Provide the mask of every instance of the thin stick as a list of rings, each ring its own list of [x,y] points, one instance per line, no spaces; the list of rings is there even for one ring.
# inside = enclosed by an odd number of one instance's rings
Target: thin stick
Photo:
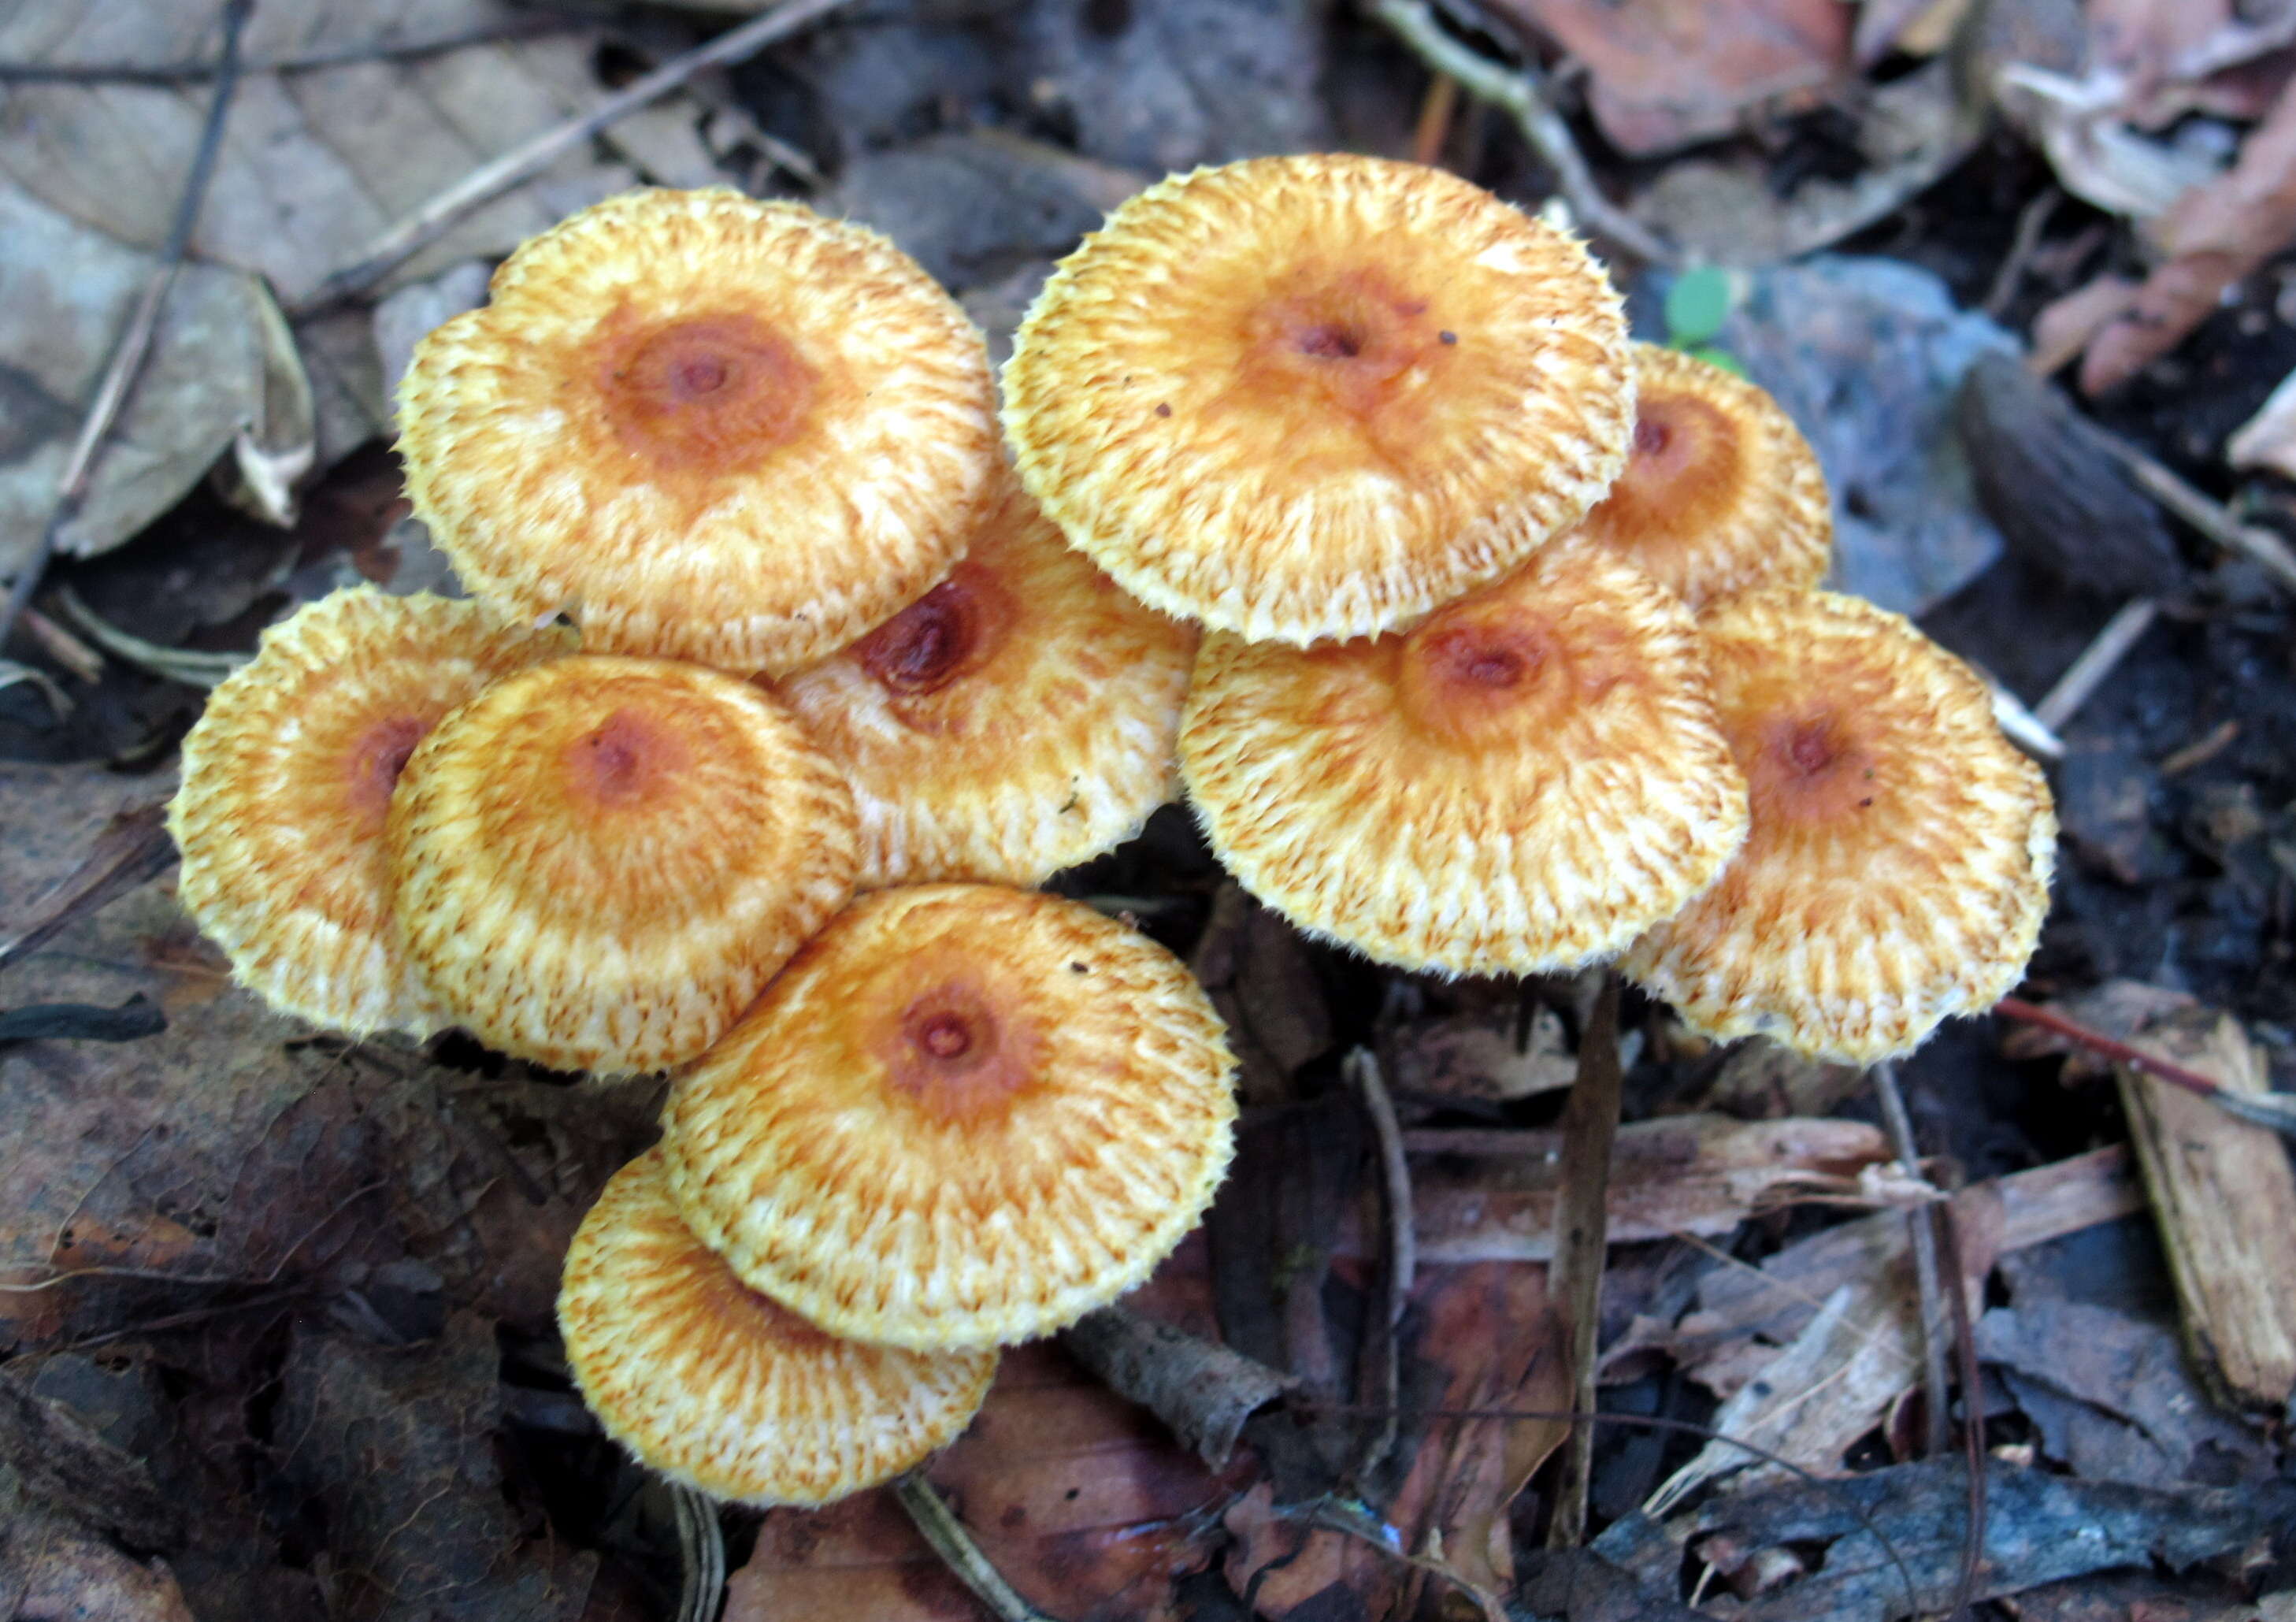
[[[2053,733],[2060,732],[2151,627],[2161,610],[2157,600],[2137,596],[2122,606],[2033,709],[2034,718]]]
[[[1412,154],[1414,161],[1431,168],[1439,161],[1451,128],[1458,98],[1458,82],[1446,74],[1432,74],[1414,132]]]
[[[1964,1254],[1950,1200],[1942,1200],[1929,1209],[1942,1255],[1956,1283],[1950,1298],[1959,1378],[1964,1396],[1963,1437],[1964,1466],[1969,1479],[1968,1521],[1953,1614],[1958,1619],[1973,1602],[1981,1575],[1988,1516],[1988,1489],[1984,1462],[1982,1383],[1967,1296]]]
[[[2052,184],[2035,196],[2021,209],[2009,249],[1980,308],[1983,314],[1998,321],[2013,300],[2046,225],[2065,193]]]
[[[2207,496],[2149,455],[2109,431],[2098,430],[2102,444],[2123,463],[2137,483],[2174,516],[2220,547],[2250,557],[2286,590],[2296,591],[2296,553],[2274,530],[2238,521],[2226,508]]]
[[[221,59],[200,145],[195,151],[171,226],[154,268],[113,352],[66,463],[56,499],[32,554],[20,566],[0,611],[0,643],[4,643],[44,575],[62,531],[81,511],[102,446],[113,427],[148,355],[168,294],[184,259],[216,167],[226,116],[239,83],[239,45],[255,0],[226,0],[220,20],[223,34]]]
[[[1372,12],[1398,36],[1431,72],[1455,80],[1466,93],[1502,108],[1512,116],[1524,137],[1555,176],[1557,186],[1589,233],[1606,236],[1650,263],[1669,266],[1677,261],[1676,250],[1610,201],[1598,186],[1566,123],[1545,100],[1540,77],[1528,64],[1511,68],[1490,61],[1446,34],[1424,0],[1373,0]]]
[[[1014,1591],[924,1477],[921,1468],[906,1472],[893,1483],[896,1496],[922,1536],[950,1569],[1001,1622],[1058,1622]]]
[[[1374,1403],[1389,1410],[1380,1429],[1368,1438],[1356,1465],[1355,1479],[1363,1483],[1386,1461],[1395,1443],[1398,1422],[1392,1410],[1399,1397],[1399,1352],[1395,1331],[1405,1313],[1415,1275],[1414,1208],[1404,1138],[1376,1060],[1368,1049],[1357,1046],[1343,1061],[1342,1072],[1357,1089],[1372,1123],[1380,1154],[1381,1190],[1386,1239],[1384,1310],[1365,1336],[1363,1360]]]
[[[783,4],[692,51],[675,57],[609,97],[590,111],[542,133],[474,170],[374,241],[358,259],[334,273],[292,313],[299,317],[368,291],[399,265],[447,233],[469,213],[540,172],[562,154],[710,69],[740,61],[845,4],[849,0],[784,0]]]
[[[2205,1098],[2240,1118],[2296,1138],[2296,1102],[2278,1094],[2243,1094],[2224,1087],[2209,1077],[2095,1031],[2053,1010],[2014,997],[2003,997],[1994,1006],[1994,1012],[2048,1030],[2110,1060]]]
[[[542,16],[509,19],[421,38],[347,43],[297,54],[244,62],[238,70],[243,78],[290,74],[334,66],[420,59],[482,44],[509,42],[571,31],[586,26],[571,18]],[[138,85],[166,86],[220,78],[224,63],[220,60],[142,65],[125,61],[65,64],[0,61],[0,84]]]
[[[1924,1207],[1906,1212],[1915,1266],[1923,1334],[1924,1388],[1926,1401],[1925,1455],[1942,1455],[1950,1443],[1949,1407],[1950,1393],[1936,1233]],[[1874,1064],[1869,1071],[1884,1125],[1897,1159],[1909,1176],[1920,1176],[1918,1147],[1891,1062]]]
[[[1557,1207],[1555,1251],[1549,1271],[1549,1290],[1562,1305],[1570,1332],[1569,1352],[1576,1412],[1591,1416],[1595,1411],[1601,1290],[1607,1250],[1608,1189],[1620,1112],[1622,1075],[1619,1050],[1620,979],[1605,970],[1591,1017],[1581,1036],[1578,1074],[1561,1122],[1565,1149],[1563,1179]],[[1574,1427],[1564,1447],[1547,1542],[1550,1547],[1573,1547],[1584,1540],[1591,1482],[1594,1430],[1591,1424]]]

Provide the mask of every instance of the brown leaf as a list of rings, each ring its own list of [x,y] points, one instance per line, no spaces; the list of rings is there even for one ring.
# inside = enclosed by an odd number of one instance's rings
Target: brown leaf
[[[1092,1381],[1056,1347],[1042,1343],[1010,1351],[981,1413],[963,1438],[930,1468],[930,1475],[1004,1577],[1030,1602],[1071,1622],[1177,1622],[1171,1584],[1207,1562],[1202,1514],[1228,1490],[1144,1413]],[[732,1581],[723,1622],[791,1622],[791,1618],[870,1617],[873,1622],[967,1622],[979,1612],[914,1531],[887,1490],[878,1490],[822,1511],[776,1510],[766,1514],[751,1561]]]
[[[2214,181],[2186,192],[2165,217],[2159,234],[2169,258],[2150,274],[2126,312],[2103,325],[2087,344],[2079,375],[2081,389],[2093,397],[2118,386],[2177,345],[2218,307],[2226,290],[2247,277],[2296,234],[2296,80],[2290,81],[2263,123],[2250,134],[2234,167]]]
[[[1586,64],[1593,78],[1591,107],[1605,136],[1635,156],[1650,156],[1731,132],[1750,108],[1778,104],[1799,108],[1849,71],[1852,11],[1836,0],[1495,0],[1494,8],[1546,36]]]

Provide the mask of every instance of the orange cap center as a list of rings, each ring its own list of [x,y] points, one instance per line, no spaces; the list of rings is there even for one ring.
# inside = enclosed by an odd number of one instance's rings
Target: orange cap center
[[[1036,1083],[1035,1043],[998,1019],[988,994],[969,978],[947,979],[913,999],[900,1014],[890,1039],[881,1048],[890,1085],[937,1124],[960,1123],[994,1115]]]
[[[1314,266],[1293,274],[1246,318],[1243,332],[1243,373],[1255,384],[1287,392],[1302,388],[1319,389],[1332,406],[1359,419],[1376,414],[1410,376],[1456,342],[1456,334],[1435,329],[1428,300],[1398,287],[1374,269],[1356,268],[1332,272]]]
[[[1877,776],[1868,751],[1859,746],[1846,720],[1832,708],[1816,708],[1759,717],[1756,725],[1754,748],[1737,750],[1747,771],[1756,823],[1789,822],[1802,824],[1828,822],[1869,810],[1874,803]]]
[[[664,470],[712,476],[752,466],[769,450],[797,437],[808,418],[817,390],[817,375],[793,347],[757,317],[743,312],[642,327],[626,306],[603,324],[596,340],[599,352],[597,382],[609,422],[619,440]]]
[[[622,708],[567,746],[564,765],[569,797],[602,808],[636,806],[665,788],[685,762],[685,750],[682,739],[637,711]]]
[[[1603,504],[1628,526],[1696,528],[1720,516],[1738,496],[1742,459],[1737,427],[1730,416],[1709,401],[1689,394],[1651,393],[1639,399],[1629,460]]]
[[[436,717],[394,716],[373,721],[357,733],[346,755],[347,801],[351,816],[361,826],[379,835],[386,821],[390,801],[399,776],[414,751],[434,723]]]
[[[946,581],[857,643],[854,651],[869,675],[895,695],[914,697],[937,692],[986,665],[1002,644],[1018,607],[998,580],[988,570],[970,562],[959,564]]]
[[[1615,659],[1599,642],[1568,635],[1546,616],[1514,605],[1483,605],[1469,602],[1442,613],[1402,640],[1395,679],[1404,710],[1425,733],[1456,747],[1470,750],[1515,743],[1555,724],[1571,708],[1594,700],[1620,679]]]

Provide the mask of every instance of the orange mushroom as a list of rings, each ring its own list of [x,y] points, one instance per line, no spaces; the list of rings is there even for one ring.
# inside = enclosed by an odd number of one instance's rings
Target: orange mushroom
[[[1418,166],[1357,155],[1262,158],[1168,178],[1127,201],[1057,269],[1021,325],[1004,375],[1005,425],[1021,477],[1052,518],[1119,583],[1152,606],[1250,638],[1301,643],[1383,632],[1505,572],[1587,512],[1620,470],[1632,425],[1633,371],[1619,297],[1578,242],[1454,176]]]
[[[715,191],[629,193],[583,211],[521,247],[495,275],[491,305],[448,321],[419,345],[400,391],[400,446],[414,504],[472,590],[524,621],[567,612],[580,624],[586,650],[684,658],[743,672],[784,672],[831,653],[920,595],[947,571],[1000,456],[984,340],[959,308],[916,265],[875,233],[791,205]]]
[[[617,1173],[577,1231],[567,1255],[557,1313],[569,1364],[585,1399],[608,1434],[652,1470],[712,1497],[756,1506],[824,1504],[880,1484],[913,1467],[956,1438],[982,1402],[999,1361],[994,1351],[920,1354],[832,1338],[744,1284],[682,1224],[668,1193],[657,1150]]]
[[[405,952],[434,996],[481,1038],[508,1053],[560,1069],[644,1072],[686,1061],[711,1044],[804,940],[849,898],[858,855],[849,791],[784,708],[750,683],[692,665],[580,654],[497,684],[443,720],[409,759],[387,824]]]
[[[1982,1012],[2015,985],[2038,940],[2054,864],[2057,822],[2040,769],[2000,735],[1983,680],[1904,619],[1854,597],[1780,589],[1746,594],[1715,604],[1699,622],[1714,672],[1717,714],[1751,787],[1752,825],[1745,847],[1710,889],[1637,943],[1620,961],[1626,975],[1674,1006],[1693,1030],[1719,1038],[1761,1034],[1812,1056],[1864,1064],[1912,1050],[1950,1014]]]
[[[665,1108],[663,1149],[670,1186],[687,1223],[744,1280],[836,1335],[919,1349],[995,1346],[1050,1333],[1137,1284],[1199,1220],[1228,1163],[1234,1109],[1226,1029],[1187,969],[1154,942],[1081,905],[1046,894],[973,885],[930,885],[865,895],[808,945],[735,1028],[679,1082]]]
[[[781,683],[777,690],[826,752],[844,767],[854,788],[864,848],[860,888],[944,881],[975,881],[1029,886],[1131,838],[1152,810],[1178,792],[1173,747],[1198,637],[1196,628],[1138,604],[1070,547],[1009,474],[953,573],[924,597],[840,654]]]
[[[443,716],[509,674],[571,650],[570,634],[508,629],[474,604],[423,594],[398,598],[363,586],[331,594],[264,633],[257,657],[217,687],[182,746],[182,782],[168,807],[169,829],[183,856],[178,894],[187,911],[230,959],[234,978],[283,1012],[359,1036],[389,1029],[424,1036],[449,1021],[408,971],[390,913],[390,877],[383,831],[398,775],[416,746]]]
[[[1745,836],[1747,791],[1712,715],[1703,659],[1688,611],[1645,575],[1595,546],[1568,541],[1545,550],[1517,574],[1444,608],[1409,633],[1302,651],[1216,634],[1206,636],[1179,741],[1183,775],[1213,850],[1246,889],[1301,927],[1401,967],[1460,974],[1529,973],[1570,969],[1618,950],[1709,884]]]
[[[1616,483],[1585,518],[1578,531],[1643,569],[1696,610],[1716,598],[1767,586],[1815,587],[1828,568],[1832,533],[1831,506],[1822,470],[1809,444],[1772,397],[1757,386],[1713,364],[1659,346],[1637,343],[1636,422],[1630,455]]]

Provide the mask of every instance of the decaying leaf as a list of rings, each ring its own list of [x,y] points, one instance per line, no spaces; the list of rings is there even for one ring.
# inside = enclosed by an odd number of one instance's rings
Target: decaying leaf
[[[1493,7],[1536,30],[1587,64],[1592,78],[1591,108],[1606,137],[1628,153],[1648,157],[1729,132],[1753,108],[1794,110],[1848,72],[1852,20],[1850,9],[1833,0],[1499,0]]]
[[[2245,139],[2235,164],[2220,177],[2185,192],[2161,219],[2156,234],[2166,258],[2148,276],[2126,311],[2101,327],[2088,341],[2078,376],[2082,391],[2093,396],[2112,389],[2175,348],[2218,307],[2222,295],[2296,236],[2296,80],[2292,80],[2264,120]]]

